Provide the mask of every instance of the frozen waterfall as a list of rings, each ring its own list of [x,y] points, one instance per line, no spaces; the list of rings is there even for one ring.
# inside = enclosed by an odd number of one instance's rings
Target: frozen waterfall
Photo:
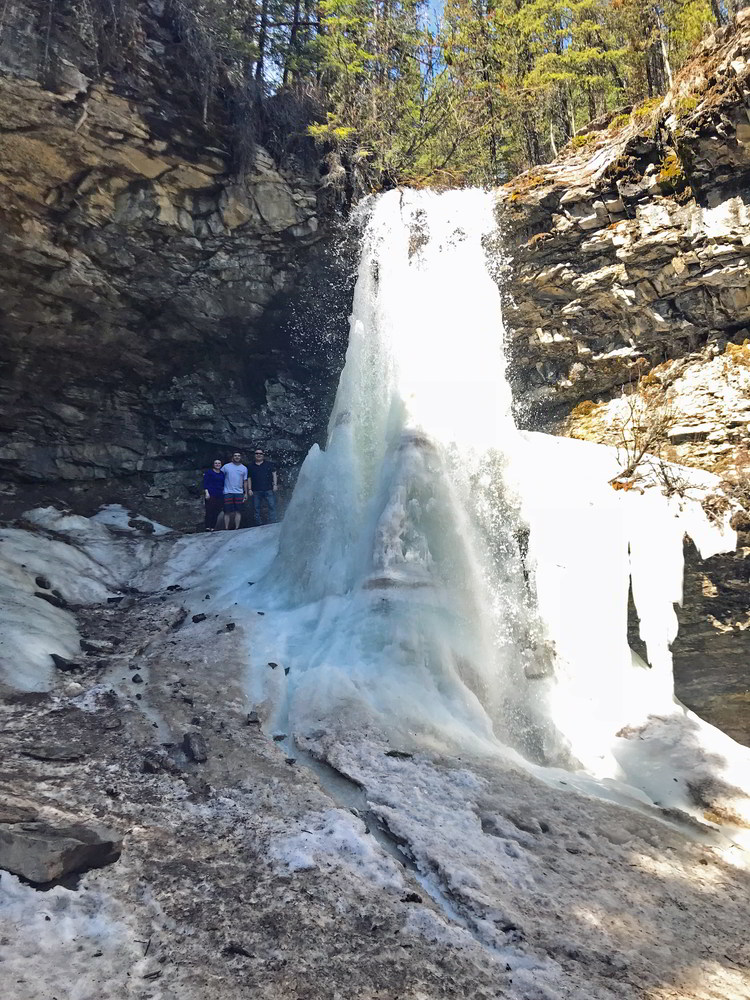
[[[516,430],[505,371],[500,294],[488,270],[487,246],[496,238],[492,194],[473,190],[447,193],[393,191],[367,202],[347,357],[331,418],[325,451],[314,447],[305,461],[282,529],[277,559],[253,595],[274,613],[255,658],[272,655],[292,668],[286,680],[253,671],[254,701],[274,706],[277,725],[298,734],[338,724],[391,733],[437,747],[522,755],[525,759],[633,784],[664,800],[662,784],[617,734],[656,715],[695,728],[697,744],[733,743],[689,714],[673,700],[670,646],[678,627],[673,604],[681,600],[683,536],[687,531],[705,555],[733,546],[733,533],[708,521],[698,500],[713,478],[696,473],[691,498],[665,498],[657,489],[614,491],[608,482],[618,471],[617,453],[605,447]],[[628,596],[631,586],[650,663],[632,654],[626,638]]]

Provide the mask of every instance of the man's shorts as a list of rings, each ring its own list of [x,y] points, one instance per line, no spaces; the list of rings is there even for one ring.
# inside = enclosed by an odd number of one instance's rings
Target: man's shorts
[[[224,512],[227,514],[238,513],[242,512],[244,504],[244,494],[224,494],[223,501]]]

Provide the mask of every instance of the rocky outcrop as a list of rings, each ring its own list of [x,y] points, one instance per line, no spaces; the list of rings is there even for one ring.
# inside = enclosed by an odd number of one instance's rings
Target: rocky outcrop
[[[321,427],[320,399],[328,384],[330,356],[320,357],[317,325],[298,309],[296,323],[288,317],[288,297],[301,272],[336,265],[323,261],[323,220],[330,218],[329,205],[319,197],[320,176],[314,166],[277,162],[258,143],[239,170],[226,118],[204,120],[200,104],[187,98],[189,70],[173,23],[162,4],[145,5],[137,59],[118,71],[98,75],[93,52],[63,22],[51,32],[34,31],[35,6],[6,6],[0,44],[0,308],[3,314],[3,354],[0,364],[0,470],[27,507],[40,490],[70,496],[84,486],[93,500],[104,498],[107,484],[120,494],[132,480],[138,493],[180,495],[183,476],[217,452],[262,441],[282,464],[295,466]],[[342,319],[334,311],[325,332],[335,340]]]
[[[692,359],[699,365],[750,334],[750,286],[747,248],[750,243],[750,216],[746,202],[750,165],[750,12],[742,11],[735,22],[708,39],[681,73],[665,100],[594,123],[557,162],[520,176],[499,195],[499,213],[507,256],[504,272],[510,363],[521,417],[530,424],[550,426],[576,403],[608,396],[670,358]]]

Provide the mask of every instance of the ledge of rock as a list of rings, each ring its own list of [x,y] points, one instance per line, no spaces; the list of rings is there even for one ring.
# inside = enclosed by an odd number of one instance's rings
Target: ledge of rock
[[[750,166],[750,13],[745,10],[703,43],[664,99],[593,122],[555,162],[529,171],[498,192],[497,211],[503,238],[503,255],[497,270],[502,283],[509,372],[520,424],[604,444],[619,445],[630,415],[627,392],[637,387],[646,405],[670,409],[662,458],[717,473],[743,506],[750,504],[750,267],[750,213],[747,202]],[[746,665],[750,653],[747,602],[750,583],[750,537],[740,532],[737,553],[701,562],[691,544],[687,546],[683,607],[677,610],[681,628],[673,647],[676,691],[686,704],[742,742],[750,743]],[[638,621],[631,615],[631,644],[638,645]]]
[[[17,493],[26,508],[52,491],[79,506],[111,499],[132,483],[137,494],[182,495],[199,465],[235,446],[248,448],[260,440],[282,465],[296,466],[323,424],[331,351],[312,350],[322,329],[331,342],[346,331],[347,305],[329,311],[325,327],[312,310],[294,325],[287,302],[308,271],[330,266],[322,257],[333,214],[316,165],[275,159],[258,143],[239,170],[225,110],[205,122],[200,102],[188,100],[189,85],[175,27],[163,5],[144,5],[142,42],[137,63],[97,77],[94,55],[60,15],[52,35],[29,30],[35,18],[47,17],[44,4],[10,6],[0,35],[0,298],[5,348],[0,366],[0,461],[7,505]]]
[[[22,877],[33,883],[42,885],[58,881],[68,875],[107,865],[117,860],[122,848],[121,838],[114,832],[104,827],[77,824],[57,825],[41,820],[31,820],[0,814],[0,868]]]

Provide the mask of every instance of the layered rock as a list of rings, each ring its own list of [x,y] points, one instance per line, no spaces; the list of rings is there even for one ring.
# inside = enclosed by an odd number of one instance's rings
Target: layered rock
[[[301,269],[320,267],[322,229],[317,168],[291,161],[279,164],[257,143],[239,171],[225,119],[204,121],[200,105],[187,99],[189,88],[173,22],[156,3],[142,22],[147,34],[140,40],[138,60],[118,73],[97,75],[91,50],[65,24],[50,35],[29,30],[38,11],[14,4],[6,12],[0,43],[0,294],[4,346],[0,379],[0,469],[29,507],[29,497],[86,486],[93,501],[126,492],[129,478],[136,492],[182,494],[182,478],[215,453],[261,441],[283,463],[294,467],[321,427],[320,382],[328,386],[330,358],[316,349],[317,328],[306,328],[307,341],[284,314],[284,305]],[[339,328],[334,314],[329,332],[335,338]]]
[[[678,77],[670,94],[656,107],[636,109],[592,125],[558,161],[520,176],[499,194],[499,211],[507,258],[503,276],[507,297],[504,316],[511,335],[509,350],[519,408],[528,423],[548,423],[580,401],[611,393],[668,359],[693,357],[697,364],[750,333],[750,287],[747,249],[750,244],[750,218],[745,197],[750,171],[750,12],[742,11],[735,22],[707,41]]]

